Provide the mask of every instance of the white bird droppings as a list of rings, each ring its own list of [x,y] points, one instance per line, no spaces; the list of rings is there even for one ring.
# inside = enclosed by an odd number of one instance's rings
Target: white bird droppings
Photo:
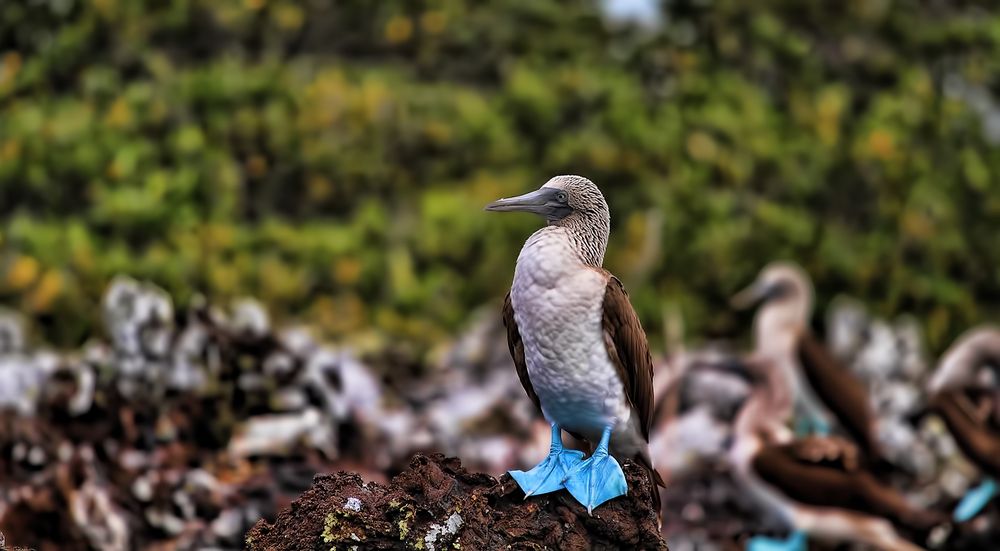
[[[362,503],[358,498],[354,497],[349,497],[345,505],[345,509],[356,512],[360,511],[362,507]]]

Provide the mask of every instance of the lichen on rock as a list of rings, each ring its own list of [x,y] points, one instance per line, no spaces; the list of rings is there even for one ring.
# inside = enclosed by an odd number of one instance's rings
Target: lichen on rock
[[[447,519],[443,525],[439,524],[433,524],[424,539],[427,551],[436,551],[436,546],[443,543],[446,538],[449,539],[456,534],[463,524],[463,520],[459,513],[455,512]]]

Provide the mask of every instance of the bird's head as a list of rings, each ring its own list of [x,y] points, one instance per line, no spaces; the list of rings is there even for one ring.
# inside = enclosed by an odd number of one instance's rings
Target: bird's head
[[[931,394],[952,390],[963,390],[971,386],[981,385],[977,378],[990,373],[981,369],[988,366],[1000,370],[1000,326],[984,325],[969,330],[957,339],[943,355],[928,382],[928,390]]]
[[[513,211],[533,213],[543,217],[549,225],[563,225],[575,218],[589,217],[610,218],[608,206],[602,193],[592,181],[584,177],[572,175],[554,176],[540,188],[524,195],[496,200],[485,207],[486,211],[507,212]]]
[[[581,249],[581,253],[588,263],[599,266],[602,262],[610,230],[610,214],[608,205],[602,193],[592,181],[582,176],[570,175],[554,176],[537,190],[519,196],[499,199],[487,205],[484,210],[499,212],[529,212],[541,216],[549,226],[565,227]]]
[[[812,312],[813,302],[813,290],[809,278],[799,266],[786,262],[773,262],[765,267],[750,286],[733,296],[731,300],[732,305],[743,310],[760,304],[755,323],[758,347],[770,342],[787,341],[782,337],[796,338],[807,325]]]

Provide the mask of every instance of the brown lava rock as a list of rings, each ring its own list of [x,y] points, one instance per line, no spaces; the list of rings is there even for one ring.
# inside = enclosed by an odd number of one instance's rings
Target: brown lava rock
[[[535,550],[668,549],[658,530],[656,515],[650,504],[650,483],[641,468],[627,461],[622,465],[630,488],[629,494],[600,505],[592,516],[565,491],[524,499],[524,494],[507,473],[499,478],[466,471],[457,459],[436,454],[431,456],[415,455],[407,470],[392,479],[388,486],[365,481],[354,473],[315,476],[312,487],[278,515],[273,525],[260,520],[246,535],[247,548],[253,551],[304,550],[396,549],[453,550],[531,549]]]

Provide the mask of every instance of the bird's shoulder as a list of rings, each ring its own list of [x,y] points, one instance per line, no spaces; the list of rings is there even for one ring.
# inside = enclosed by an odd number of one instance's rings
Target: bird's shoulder
[[[641,338],[641,344],[646,345],[646,337],[636,312],[623,282],[606,269],[598,267],[588,267],[600,277],[604,287],[603,302],[603,318],[605,331],[626,335],[632,338]]]

